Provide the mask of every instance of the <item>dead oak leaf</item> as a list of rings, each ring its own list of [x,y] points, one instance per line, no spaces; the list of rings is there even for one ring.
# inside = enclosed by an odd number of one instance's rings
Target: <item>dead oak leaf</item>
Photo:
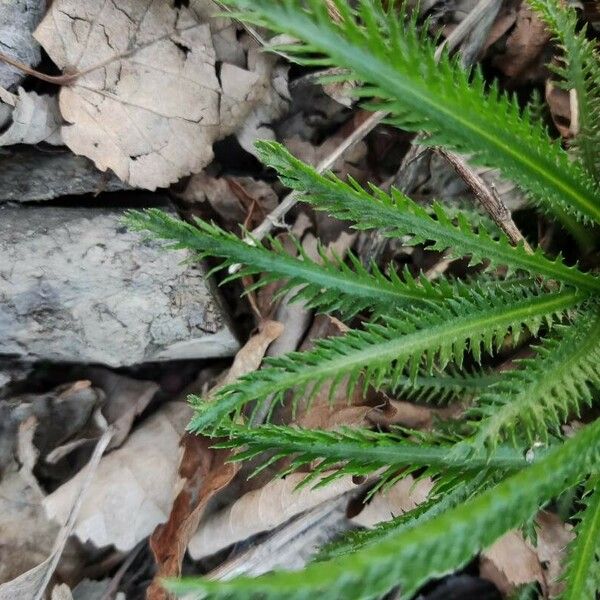
[[[62,87],[59,96],[59,106],[66,125],[60,130],[64,142],[73,152],[91,158],[100,170],[112,169],[119,178],[133,186],[149,189],[165,186],[192,172],[199,170],[212,159],[212,143],[219,134],[220,85],[215,70],[215,52],[207,19],[214,6],[211,0],[191,0],[188,6],[175,7],[174,2],[165,0],[104,0],[55,0],[34,35],[57,66],[67,73],[82,73],[71,84]]]
[[[207,504],[215,494],[229,484],[239,469],[239,465],[228,462],[232,451],[212,448],[217,441],[207,437],[185,433],[180,444],[183,449],[183,454],[177,471],[182,479],[182,486],[173,503],[169,517],[166,523],[158,525],[151,536],[149,543],[157,564],[157,572],[146,593],[146,600],[166,600],[173,597],[162,587],[162,580],[167,577],[177,576],[181,575],[181,566],[187,545],[194,534]]]

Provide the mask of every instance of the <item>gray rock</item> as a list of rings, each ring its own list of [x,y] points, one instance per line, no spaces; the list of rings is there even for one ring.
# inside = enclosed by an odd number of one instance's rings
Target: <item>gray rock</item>
[[[130,188],[110,172],[104,173],[98,170],[91,161],[82,156],[76,156],[66,149],[54,149],[42,150],[23,146],[4,151],[0,156],[0,201],[28,202],[53,199],[63,196],[116,191]]]
[[[117,367],[151,361],[230,356],[239,346],[214,295],[204,282],[204,271],[200,265],[182,264],[187,257],[186,251],[165,251],[158,242],[144,239],[140,234],[128,231],[120,222],[122,210],[38,206],[34,207],[3,207],[0,214],[0,353],[24,360],[41,360],[95,363]]]
[[[30,66],[36,66],[40,59],[40,47],[31,34],[45,13],[46,0],[3,0],[0,4],[0,51]],[[0,86],[10,88],[14,86],[24,78],[24,74],[17,69],[4,63],[0,63]]]

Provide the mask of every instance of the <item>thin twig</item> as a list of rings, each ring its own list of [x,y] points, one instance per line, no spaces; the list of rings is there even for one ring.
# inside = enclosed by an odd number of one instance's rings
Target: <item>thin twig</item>
[[[457,173],[465,182],[474,194],[486,211],[498,226],[509,238],[514,245],[522,244],[529,253],[533,253],[531,248],[514,222],[510,211],[493,188],[490,189],[486,183],[467,163],[461,156],[438,147],[436,151],[450,163]]]
[[[48,75],[38,71],[12,57],[0,52],[0,61],[13,67],[24,73],[24,74],[32,76],[40,80],[58,85],[64,85],[70,83],[80,75],[79,73],[75,74],[54,76]]]
[[[180,29],[176,28],[172,31],[157,38],[153,39],[146,43],[131,47],[124,51],[108,57],[108,58],[83,69],[77,71],[56,76],[47,75],[36,70],[12,57],[0,52],[0,62],[8,64],[18,69],[26,74],[47,82],[62,86],[72,84],[79,78],[96,70],[107,66],[116,61],[125,59],[142,50],[172,36],[175,33],[180,34],[199,26],[199,24],[194,24]]]
[[[137,544],[130,552],[109,583],[100,600],[113,600],[113,599],[117,592],[120,584],[124,576],[142,550],[146,547],[147,542],[145,538]]]
[[[460,45],[490,11],[497,14],[501,4],[501,0],[480,0],[475,6],[438,47],[435,53],[435,59],[438,60],[445,48],[449,53]]]
[[[377,111],[371,115],[337,146],[329,155],[319,162],[316,168],[317,172],[321,173],[331,168],[340,157],[349,149],[360,141],[380,123],[388,114],[384,111]],[[290,192],[276,208],[267,215],[261,224],[252,231],[252,238],[259,240],[268,235],[273,228],[280,226],[286,214],[298,201],[303,194],[299,192]]]
[[[49,558],[45,573],[34,599],[35,600],[41,600],[61,557],[67,541],[73,530],[85,496],[92,482],[105,450],[114,434],[113,428],[109,427],[104,432],[98,442],[90,459],[84,469],[82,477],[82,481],[76,499],[71,508],[68,514],[65,524],[60,531],[55,542],[52,553]]]

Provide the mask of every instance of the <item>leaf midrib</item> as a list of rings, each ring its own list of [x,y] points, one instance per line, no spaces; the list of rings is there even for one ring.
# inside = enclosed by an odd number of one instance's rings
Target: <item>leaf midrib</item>
[[[558,262],[553,262],[538,253],[530,255],[520,247],[511,246],[506,243],[491,239],[487,240],[476,233],[466,234],[457,226],[444,224],[433,219],[428,215],[422,217],[413,213],[409,208],[403,212],[400,207],[396,209],[392,206],[375,199],[377,206],[386,211],[388,218],[372,213],[381,227],[393,228],[393,220],[401,224],[403,234],[414,234],[431,239],[439,245],[440,241],[449,248],[453,256],[463,256],[456,252],[456,248],[465,253],[472,253],[479,257],[484,257],[497,263],[523,269],[531,274],[539,274],[592,291],[600,291],[600,278],[594,277]],[[345,194],[352,194],[357,204],[364,204],[365,200],[356,191],[346,188]],[[354,219],[360,218],[357,212],[361,207],[358,206],[353,209]],[[347,206],[341,210],[350,211]],[[412,202],[409,198],[405,198],[408,202]],[[339,200],[343,204],[343,197]]]
[[[485,309],[426,329],[420,329],[412,333],[378,344],[373,344],[368,348],[333,360],[323,361],[324,365],[309,368],[305,365],[300,365],[299,370],[282,370],[275,384],[271,381],[265,382],[269,393],[288,389],[310,381],[323,381],[367,365],[389,363],[399,358],[413,356],[415,352],[440,347],[438,340],[443,339],[446,346],[458,339],[468,339],[470,333],[480,333],[505,324],[507,326],[523,320],[529,316],[545,315],[571,306],[585,298],[585,294],[574,291],[569,291],[527,299],[516,305],[490,308],[492,314],[486,314]],[[244,392],[241,388],[239,394]]]

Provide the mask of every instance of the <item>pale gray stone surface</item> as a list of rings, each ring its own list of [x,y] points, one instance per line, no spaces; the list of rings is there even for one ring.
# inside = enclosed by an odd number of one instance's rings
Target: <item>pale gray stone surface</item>
[[[0,51],[30,66],[36,66],[40,59],[40,47],[31,34],[45,13],[46,0],[0,0]],[[4,63],[0,63],[0,86],[10,89],[23,79],[24,74],[15,68]]]
[[[2,149],[0,156],[0,201],[28,202],[54,199],[64,196],[116,191],[130,188],[109,171],[105,173],[98,170],[91,161],[82,156],[76,156],[66,149],[42,149],[20,146]]]
[[[87,208],[61,208],[41,205],[33,207],[2,207],[0,213],[0,354],[26,360],[41,360],[96,363],[117,367],[151,361],[229,356],[234,353],[238,345],[215,298],[204,281],[201,266],[181,263],[187,256],[185,251],[165,251],[158,242],[143,239],[140,234],[128,231],[121,223],[122,210]]]

